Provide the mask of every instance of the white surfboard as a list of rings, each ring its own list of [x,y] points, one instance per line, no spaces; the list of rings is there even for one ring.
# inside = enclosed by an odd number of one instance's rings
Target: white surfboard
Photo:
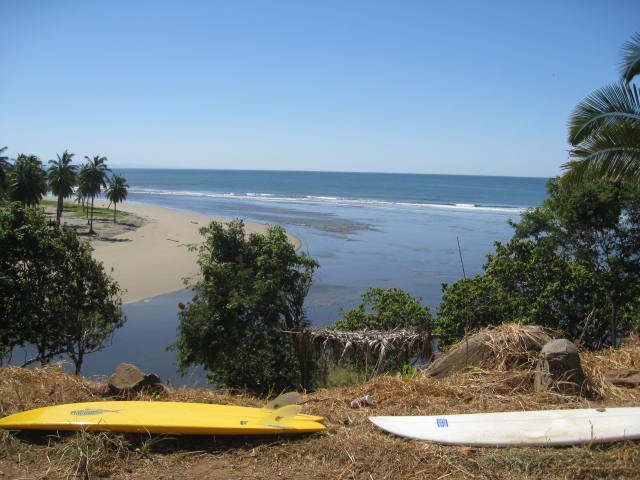
[[[495,446],[566,445],[597,442],[607,442],[640,439],[640,407],[627,407],[625,408],[607,408],[530,411],[428,416],[386,416],[370,417],[371,421],[380,428],[400,436],[446,444],[476,446]]]

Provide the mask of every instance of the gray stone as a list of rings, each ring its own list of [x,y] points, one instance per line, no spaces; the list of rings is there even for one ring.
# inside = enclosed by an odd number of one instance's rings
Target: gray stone
[[[565,339],[555,339],[545,344],[541,351],[534,378],[534,388],[537,392],[551,390],[566,394],[578,395],[584,392],[586,379],[582,368],[579,354],[577,349],[573,342]]]
[[[161,383],[161,379],[156,374],[145,374],[134,365],[126,363],[121,363],[115,369],[108,381],[108,387],[112,394],[123,395],[139,392],[145,390],[158,394],[166,392],[166,387]]]

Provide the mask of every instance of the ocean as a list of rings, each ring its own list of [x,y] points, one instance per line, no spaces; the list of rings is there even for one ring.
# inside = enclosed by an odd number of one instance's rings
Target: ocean
[[[518,221],[522,212],[541,203],[546,197],[545,178],[363,173],[209,170],[113,169],[127,178],[130,188],[127,200],[217,216],[281,225],[302,240],[302,250],[321,263],[305,303],[307,316],[313,326],[326,326],[338,319],[341,313],[359,304],[362,293],[369,287],[399,287],[421,298],[435,313],[441,297],[441,285],[462,278],[464,270],[468,277],[480,272],[488,254],[493,250],[495,241],[506,241],[513,235],[508,220]],[[156,373],[173,385],[202,383],[203,372],[193,368],[185,378],[176,374],[175,354],[164,349],[175,340],[178,304],[189,300],[191,293],[184,291],[124,306],[129,322],[115,334],[112,347],[87,357],[83,371],[84,375],[108,375],[119,362],[134,363],[145,371]]]
[[[422,297],[433,309],[439,304],[441,284],[454,281],[462,276],[462,266],[457,246],[459,241],[466,273],[472,275],[481,271],[486,254],[492,250],[494,240],[504,241],[512,236],[508,220],[517,220],[525,209],[540,204],[546,195],[545,178],[397,174],[216,170],[162,170],[126,169],[118,172],[126,177],[130,186],[129,200],[212,215],[281,225],[302,240],[304,252],[318,260],[320,265],[307,300],[307,314],[313,325],[322,326],[334,323],[341,309],[347,310],[357,304],[362,292],[369,287],[400,287]]]

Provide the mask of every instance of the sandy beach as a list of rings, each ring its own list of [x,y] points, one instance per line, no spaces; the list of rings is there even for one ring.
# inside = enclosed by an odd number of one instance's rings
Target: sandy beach
[[[197,280],[199,273],[196,253],[189,251],[188,247],[202,242],[203,238],[198,230],[212,221],[229,222],[227,219],[137,203],[125,202],[118,206],[118,222],[114,227],[112,219],[94,219],[94,228],[98,235],[90,238],[94,251],[93,256],[104,263],[105,268],[119,284],[123,291],[123,303],[131,303],[173,292],[186,288],[184,278],[193,284]],[[266,225],[252,222],[245,222],[245,231],[249,233],[266,231]],[[290,241],[298,248],[302,245],[298,238],[288,234]],[[120,211],[133,215],[133,219],[120,219]],[[96,206],[106,207],[109,202],[96,200]],[[63,215],[63,222],[69,223],[70,219]]]

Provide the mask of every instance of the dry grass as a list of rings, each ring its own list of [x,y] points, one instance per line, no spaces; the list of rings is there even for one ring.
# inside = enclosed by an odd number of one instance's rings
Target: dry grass
[[[582,352],[581,357],[583,368],[591,384],[601,397],[609,399],[618,398],[623,401],[627,396],[627,389],[617,387],[610,383],[605,377],[605,372],[628,368],[631,369],[640,369],[640,337],[626,339],[620,347],[616,349],[608,349],[590,352]],[[635,398],[635,405],[639,405],[637,395]]]
[[[51,365],[31,370],[8,366],[1,369],[0,384],[0,415],[4,416],[10,414],[25,410],[58,404],[97,400],[101,398],[105,386],[88,381],[82,377],[69,374],[62,369],[55,365]]]
[[[606,381],[605,372],[610,369],[637,368],[640,363],[640,340],[634,338],[618,349],[582,353],[582,361],[593,390],[589,398],[537,392],[532,391],[532,368],[528,361],[516,368],[476,369],[455,374],[439,381],[421,376],[405,379],[398,376],[380,376],[363,385],[325,389],[303,396],[304,412],[325,416],[327,432],[306,436],[259,437],[218,437],[140,436],[83,432],[52,437],[38,433],[16,435],[6,432],[0,434],[0,470],[6,478],[136,478],[157,480],[174,478],[235,479],[410,479],[637,479],[640,471],[640,441],[558,448],[475,448],[438,445],[395,437],[376,428],[366,418],[371,415],[424,415],[448,413],[640,405],[640,390],[616,387]],[[104,386],[66,373],[54,367],[29,371],[9,367],[0,371],[0,398],[3,414],[56,403],[103,399]],[[260,406],[265,400],[246,395],[237,396],[205,389],[172,389],[167,400]],[[348,402],[365,394],[372,395],[377,403],[372,407],[351,410]]]

